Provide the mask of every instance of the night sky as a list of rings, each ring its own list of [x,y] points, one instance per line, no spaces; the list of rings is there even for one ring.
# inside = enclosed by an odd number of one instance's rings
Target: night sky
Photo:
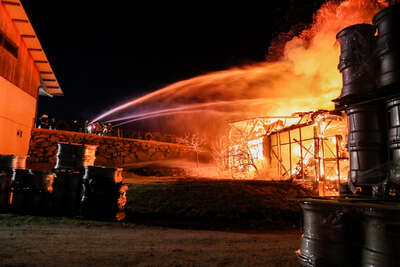
[[[265,60],[269,44],[279,33],[289,31],[294,25],[311,23],[313,13],[324,1],[320,0],[308,1],[283,0],[279,1],[122,1],[73,1],[21,0],[57,77],[65,96],[52,98],[40,97],[38,115],[44,114],[64,120],[90,120],[109,108],[158,89],[173,82],[214,71]]]

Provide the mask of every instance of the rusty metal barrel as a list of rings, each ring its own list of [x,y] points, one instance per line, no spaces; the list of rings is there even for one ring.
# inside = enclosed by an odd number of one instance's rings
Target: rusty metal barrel
[[[400,3],[386,8],[377,13],[373,18],[373,23],[378,27],[378,35],[376,43],[377,59],[378,63],[377,84],[379,88],[385,88],[389,91],[398,91],[398,87],[400,86],[400,35],[398,32],[398,25],[400,25]]]
[[[342,205],[339,201],[326,199],[306,199],[299,202],[303,210],[304,220],[304,233],[301,239],[301,246],[300,250],[297,254],[300,262],[302,266],[359,266],[361,250],[360,244],[361,228],[359,225],[357,215],[353,212],[351,207]]]
[[[85,166],[94,166],[94,164],[96,157],[96,151],[98,146],[96,145],[89,145],[85,144],[84,146],[85,146],[83,162],[84,167]]]
[[[15,156],[13,155],[7,155],[1,154],[0,157],[0,170],[11,170],[13,168],[13,164]]]
[[[354,106],[346,110],[348,118],[349,133],[348,138],[348,147],[350,162],[349,178],[352,183],[357,186],[369,185],[379,183],[385,178],[385,170],[382,168],[387,159],[387,155],[385,147],[386,139],[385,126],[385,118],[382,106],[378,103],[376,104],[367,104]]]
[[[8,210],[10,202],[11,193],[11,189],[12,175],[13,175],[12,170],[14,155],[0,155],[0,210]]]
[[[386,106],[387,110],[388,132],[388,139],[389,159],[393,161],[400,163],[400,98],[395,98],[387,101]]]
[[[28,156],[26,155],[15,155],[13,162],[13,168],[16,169],[26,169],[26,161]]]
[[[9,209],[9,207],[11,200],[11,187],[13,172],[8,170],[0,170],[0,211],[5,211]]]
[[[32,214],[48,214],[51,209],[51,196],[53,188],[52,188],[54,177],[54,173],[19,169],[14,169],[12,181],[12,198],[11,207],[14,212]]]
[[[58,143],[57,161],[56,164],[55,169],[72,169],[74,170],[83,169],[83,165],[84,153],[85,148],[84,145],[78,144],[62,143]]]
[[[364,233],[363,237],[364,243],[362,253],[362,266],[380,266],[391,267],[400,266],[400,205],[397,203],[391,203],[387,202],[380,204],[370,204],[368,207],[363,209],[364,217],[363,215]]]
[[[338,33],[336,37],[340,44],[341,51],[340,60],[338,67],[342,75],[343,86],[342,88],[341,95],[333,101],[341,105],[346,105],[358,102],[361,100],[365,99],[376,93],[375,74],[375,70],[373,53],[375,48],[374,32],[376,31],[374,26],[369,24],[356,24],[343,29]]]
[[[97,147],[96,145],[88,145],[65,143],[59,143],[58,145],[57,160],[55,168],[56,169],[83,170],[84,166],[93,166],[95,161],[95,155]]]
[[[82,181],[83,173],[80,171],[76,171],[68,169],[55,169],[55,174],[53,188],[53,213],[57,215],[65,216],[69,216],[78,215],[80,212],[80,203],[82,196],[83,188]]]
[[[122,168],[115,168],[95,167],[85,166],[84,185],[84,194],[82,200],[82,205],[83,215],[88,218],[119,220],[122,220],[125,216],[124,208],[126,203],[126,192],[128,188],[128,185],[122,183]]]

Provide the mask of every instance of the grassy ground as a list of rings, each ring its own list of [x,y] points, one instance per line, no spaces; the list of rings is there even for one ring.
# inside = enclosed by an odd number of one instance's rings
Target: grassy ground
[[[109,223],[67,218],[26,216],[6,214],[0,214],[0,266],[169,266],[298,266],[295,252],[299,247],[300,232],[296,231],[242,232],[183,229],[175,229],[167,227],[148,226],[129,223]]]
[[[189,179],[175,179],[168,181],[157,180],[153,182],[139,183],[132,181],[127,194],[128,198],[126,209],[128,221],[157,223],[163,225],[212,229],[236,228],[241,229],[284,229],[298,227],[301,222],[301,211],[297,203],[289,199],[299,196],[304,196],[310,193],[297,185],[289,183],[277,183],[261,181],[196,179]]]
[[[290,198],[310,194],[297,185],[286,183],[273,183],[262,181],[243,181],[200,179],[156,178],[137,178],[124,181],[130,183],[126,208],[127,216],[125,222],[103,222],[71,218],[4,214],[0,214],[0,266],[298,266],[295,252],[300,246],[301,229],[293,229],[301,222],[301,212],[299,206]]]

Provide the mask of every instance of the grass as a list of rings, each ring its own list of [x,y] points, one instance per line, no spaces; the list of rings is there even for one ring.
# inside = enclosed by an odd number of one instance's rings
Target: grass
[[[244,181],[197,179],[179,179],[168,183],[148,184],[137,184],[131,185],[127,194],[128,198],[126,209],[128,221],[151,221],[169,225],[174,224],[181,226],[209,228],[223,228],[227,227],[253,229],[267,228],[272,229],[278,229],[298,227],[301,223],[301,210],[297,203],[289,199],[298,196],[309,195],[309,192],[297,185],[289,183],[276,183],[261,181]]]
[[[310,195],[308,191],[298,185],[287,183],[277,183],[264,181],[193,179],[175,179],[165,182],[155,181],[157,182],[135,183],[131,184],[127,193],[126,218],[123,223],[103,222],[87,220],[77,217],[54,217],[6,214],[0,214],[0,226],[4,227],[24,225],[57,224],[67,225],[133,227],[138,224],[154,224],[163,226],[184,228],[213,229],[263,230],[296,228],[301,225],[302,215],[299,205],[291,199],[300,196]]]

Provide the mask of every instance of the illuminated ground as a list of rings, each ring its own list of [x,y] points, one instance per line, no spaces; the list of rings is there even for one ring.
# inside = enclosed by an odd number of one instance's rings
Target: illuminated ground
[[[183,230],[170,228],[129,224],[95,222],[70,219],[23,216],[0,214],[0,266],[146,266],[298,266],[294,252],[299,248],[300,231],[240,232],[192,230]]]
[[[282,183],[252,180],[226,180],[198,178],[148,177],[130,177],[123,180],[130,184],[127,194],[128,201],[126,207],[127,216],[126,220],[134,223],[159,225],[164,226],[175,226],[181,228],[190,228],[214,230],[238,229],[243,230],[283,230],[297,228],[302,224],[301,210],[297,202],[291,199],[299,196],[310,195],[310,192],[298,185],[291,183]]]
[[[0,266],[173,266],[298,266],[295,252],[300,246],[300,208],[289,198],[308,193],[296,185],[285,183],[270,183],[263,181],[242,181],[163,177],[136,177],[125,175],[125,182],[129,183],[128,200],[126,207],[127,217],[124,223],[102,222],[68,218],[23,216],[0,213]]]

